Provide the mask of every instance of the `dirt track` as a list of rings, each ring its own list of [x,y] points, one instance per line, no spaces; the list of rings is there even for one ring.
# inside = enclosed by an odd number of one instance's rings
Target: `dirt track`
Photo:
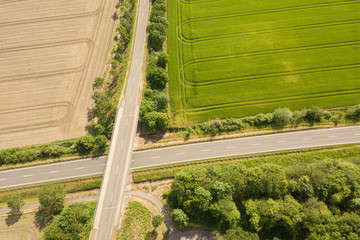
[[[71,138],[84,134],[87,123],[88,110],[91,105],[91,86],[94,78],[103,74],[110,50],[115,24],[112,18],[115,11],[116,0],[60,0],[56,1],[40,0],[2,0],[0,4],[0,149],[4,148],[49,142],[55,140]]]

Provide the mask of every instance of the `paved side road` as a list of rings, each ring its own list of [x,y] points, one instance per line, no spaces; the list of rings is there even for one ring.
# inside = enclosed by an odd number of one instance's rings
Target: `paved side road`
[[[131,169],[189,161],[219,157],[232,156],[255,153],[268,152],[281,150],[323,146],[353,143],[360,143],[360,126],[347,127],[285,133],[218,141],[185,145],[157,149],[137,152],[134,152],[132,156]],[[103,173],[105,164],[106,157],[100,157],[46,165],[3,171],[0,172],[0,188],[3,188],[60,179],[99,174]]]

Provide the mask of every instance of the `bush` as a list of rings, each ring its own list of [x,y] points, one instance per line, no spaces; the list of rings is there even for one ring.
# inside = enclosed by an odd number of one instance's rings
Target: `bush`
[[[157,66],[162,68],[165,69],[166,69],[166,67],[168,63],[169,59],[168,58],[168,54],[167,56],[166,52],[162,51],[158,54],[157,59],[158,57],[157,62]]]
[[[187,221],[189,220],[186,214],[180,209],[174,209],[170,216],[175,226],[181,228],[187,226]]]
[[[352,106],[347,108],[346,111],[345,118],[352,121],[360,121],[360,104],[358,105]]]
[[[153,225],[155,229],[163,222],[163,218],[161,216],[157,215],[158,216],[154,216],[152,219],[152,225]]]
[[[80,152],[90,152],[94,147],[94,138],[92,136],[86,135],[86,136],[79,137],[75,143],[75,148]]]
[[[59,214],[64,207],[65,201],[65,192],[63,186],[59,184],[45,184],[40,190],[38,194],[38,197],[41,211],[44,211],[52,215]]]
[[[168,76],[166,70],[162,69],[164,68],[154,67],[149,67],[151,68],[147,68],[147,73],[146,78],[149,84],[152,89],[156,89],[161,90],[165,88],[168,81]]]
[[[279,108],[274,111],[272,120],[274,125],[281,128],[290,123],[290,122],[292,118],[292,112],[287,108]]]
[[[108,140],[106,136],[102,135],[99,135],[94,138],[94,147],[95,151],[101,153],[105,151],[107,147]]]
[[[148,46],[150,50],[154,51],[158,51],[162,50],[163,43],[165,42],[165,38],[163,34],[156,30],[155,30],[151,32],[150,32],[148,36]]]
[[[160,92],[156,97],[157,107],[156,105],[156,110],[159,112],[166,112],[168,108],[169,98],[168,94],[165,92]]]
[[[322,119],[323,114],[323,110],[321,108],[314,106],[305,111],[305,115],[304,118],[306,122],[312,125],[315,123],[320,123]]]

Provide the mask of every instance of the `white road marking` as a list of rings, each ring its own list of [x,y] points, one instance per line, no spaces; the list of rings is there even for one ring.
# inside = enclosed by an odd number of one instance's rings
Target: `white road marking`
[[[132,102],[133,98],[130,98],[130,105]]]
[[[34,175],[32,174],[28,174],[30,175],[25,175],[22,177],[30,177]]]
[[[176,155],[184,155],[186,153],[183,152],[181,153],[176,153]]]
[[[306,141],[307,140],[311,140],[313,138],[303,138],[302,140]]]
[[[226,147],[226,149],[234,149],[236,147],[234,146],[228,146],[230,147]]]
[[[287,141],[283,140],[279,140],[281,141],[277,141],[277,143],[285,143]]]
[[[254,143],[254,144],[251,145],[253,146],[257,146],[262,145],[258,143]]]
[[[50,171],[52,172],[48,172],[51,173],[56,173],[60,171]]]
[[[112,192],[110,200],[110,204],[112,202],[113,198],[113,192]]]
[[[161,157],[159,156],[155,156],[151,157],[152,159],[159,158]]]
[[[211,150],[209,149],[205,149],[201,150],[201,152],[207,152]]]
[[[116,172],[116,175],[118,175],[119,167],[118,165]]]
[[[131,162],[134,162],[136,160],[131,160]]]
[[[353,135],[360,136],[360,133],[358,133],[356,134]]]
[[[123,148],[124,142],[123,140],[121,144],[121,150]]]
[[[79,167],[74,169],[79,170],[84,168],[86,167]]]
[[[0,179],[0,181],[3,181],[8,179],[6,178],[2,178],[4,179]]]
[[[339,136],[336,135],[331,135],[333,136],[328,136],[328,138],[335,138]]]

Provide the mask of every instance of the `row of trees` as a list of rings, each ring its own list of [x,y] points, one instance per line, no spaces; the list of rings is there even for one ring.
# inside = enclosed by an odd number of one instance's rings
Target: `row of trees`
[[[169,128],[170,124],[169,108],[168,107],[169,99],[166,87],[168,80],[167,68],[168,60],[168,56],[163,50],[163,45],[166,39],[168,23],[165,17],[166,5],[164,0],[153,0],[150,17],[150,23],[147,28],[148,36],[148,46],[149,54],[147,60],[146,78],[147,82],[147,87],[144,91],[140,112],[139,120],[146,125],[152,130],[165,130]]]
[[[92,113],[93,122],[90,127],[91,134],[96,135],[104,135],[109,139],[111,138],[114,120],[115,120],[118,93],[123,84],[125,78],[128,55],[130,50],[130,45],[134,23],[134,16],[135,0],[125,0],[120,3],[120,13],[119,21],[120,23],[117,29],[118,34],[115,38],[117,44],[114,50],[111,62],[111,68],[109,72],[108,81],[105,81],[104,78],[97,77],[93,84],[93,88],[94,92],[92,98],[95,103],[91,113]]]
[[[273,164],[266,164],[259,167],[246,168],[240,163],[217,166],[186,168],[177,174],[172,184],[170,193],[165,194],[170,206],[175,209],[171,216],[176,224],[181,227],[187,225],[187,220],[204,224],[226,231],[222,239],[360,239],[360,163],[359,158],[347,161],[324,160],[309,164],[295,165],[284,167]]]
[[[239,119],[230,118],[221,120],[220,119],[212,120],[192,126],[185,127],[185,136],[188,137],[193,133],[215,135],[222,132],[231,132],[241,130],[248,126],[258,128],[271,127],[276,129],[280,129],[289,125],[296,127],[300,124],[305,123],[311,126],[317,123],[320,123],[324,121],[332,121],[336,125],[339,123],[347,121],[354,122],[360,121],[360,105],[347,107],[342,110],[330,112],[315,106],[309,108],[305,108],[301,110],[292,111],[287,108],[278,108],[272,113],[265,114],[261,113],[255,116],[246,117],[241,120]]]

